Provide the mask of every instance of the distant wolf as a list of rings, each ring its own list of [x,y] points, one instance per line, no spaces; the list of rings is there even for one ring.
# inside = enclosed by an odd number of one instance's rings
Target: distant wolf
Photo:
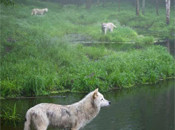
[[[110,101],[106,100],[102,94],[97,89],[93,91],[92,91],[81,100],[80,101],[70,105],[62,105],[47,103],[42,103],[35,106],[29,109],[26,114],[26,120],[24,126],[24,130],[30,130],[30,124],[33,124],[36,130],[47,130],[48,126],[52,126],[64,129],[77,130],[78,130],[83,127],[88,123],[94,118],[95,118],[100,111],[101,107],[109,106],[111,103]]]
[[[102,25],[102,31],[105,35],[109,29],[110,32],[113,32],[113,29],[117,27],[112,23],[102,23],[101,27]]]
[[[31,15],[42,15],[46,12],[48,12],[48,8],[41,9],[35,8],[36,9],[32,9],[32,11]]]

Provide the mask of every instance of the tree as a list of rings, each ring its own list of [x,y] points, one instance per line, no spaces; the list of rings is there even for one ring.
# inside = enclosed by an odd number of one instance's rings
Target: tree
[[[145,14],[144,9],[145,11],[145,0],[142,0],[142,14],[144,15]]]
[[[170,22],[170,0],[165,0],[166,8],[166,20],[167,26]]]
[[[86,8],[89,9],[90,9],[92,4],[92,0],[86,0]]]
[[[158,1],[160,0],[156,0],[155,4],[156,2],[156,14],[159,15],[159,2]]]
[[[14,0],[0,0],[0,3],[2,3],[7,6],[8,5],[14,5]]]
[[[140,16],[139,15],[139,0],[136,0],[136,15]]]
[[[118,10],[120,13],[120,0],[118,0]]]
[[[99,5],[100,4],[100,0],[97,0],[97,4]]]

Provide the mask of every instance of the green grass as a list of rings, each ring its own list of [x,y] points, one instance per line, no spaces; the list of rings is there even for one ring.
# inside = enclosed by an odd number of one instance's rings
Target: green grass
[[[152,45],[155,36],[145,36],[139,35],[133,28],[122,24],[128,17],[134,16],[129,9],[118,12],[114,5],[104,8],[101,6],[93,6],[90,10],[86,10],[83,6],[77,7],[73,5],[68,5],[64,6],[47,2],[34,1],[25,1],[25,3],[16,3],[14,7],[1,5],[1,15],[0,19],[1,23],[0,30],[2,31],[1,36],[0,52],[1,56],[0,83],[0,92],[2,97],[31,96],[49,94],[56,91],[62,91],[66,90],[83,92],[92,90],[98,86],[102,91],[106,91],[115,87],[126,88],[139,84],[151,83],[155,83],[162,79],[175,76],[175,62],[173,58],[164,47]],[[76,40],[76,37],[72,39],[69,36],[73,34],[76,36],[83,36],[93,41],[98,41],[99,44],[92,43],[89,47],[82,44],[73,44],[70,40]],[[118,28],[114,32],[103,35],[101,31],[101,22],[108,22],[106,21],[114,22]],[[37,7],[49,7],[49,12],[42,16],[31,16],[31,9]],[[140,16],[142,18],[151,16]],[[110,44],[102,44],[107,42]],[[127,5],[130,9],[132,8],[128,5]],[[120,44],[115,42],[121,42]]]
[[[17,122],[21,120],[21,119],[20,115],[16,113],[16,104],[14,104],[13,108],[8,107],[4,107],[6,108],[2,110],[0,114],[0,116],[1,120],[13,122]]]
[[[76,6],[65,6],[63,7],[58,4],[52,4],[47,2],[41,2],[37,1],[36,3],[27,3],[28,5],[27,6],[22,4],[16,4],[14,8],[12,7],[7,7],[1,6],[2,8],[1,13],[2,15],[1,20],[3,24],[3,25],[2,30],[6,30],[4,28],[10,25],[9,29],[13,29],[19,27],[23,29],[19,31],[23,31],[25,38],[25,33],[29,31],[34,34],[36,31],[40,32],[44,32],[48,35],[52,37],[62,37],[66,34],[84,34],[90,37],[95,40],[105,41],[109,42],[110,41],[117,42],[115,41],[129,42],[131,41],[136,43],[138,38],[144,40],[144,37],[139,37],[139,36],[136,31],[135,32],[132,28],[125,26],[123,26],[116,17],[117,16],[111,17],[111,15],[118,11],[107,8],[106,9],[99,7],[99,11],[96,6],[92,7],[91,11],[86,9],[82,7],[77,8]],[[101,28],[101,23],[104,22],[113,22],[117,25],[117,29],[114,30],[114,33],[110,33],[107,35],[102,35]],[[31,16],[31,9],[37,7],[42,7],[46,6],[46,3],[49,10],[49,11],[46,15],[42,16]],[[150,43],[151,43],[155,40],[151,37],[150,36],[151,40]],[[30,39],[36,38],[34,37],[30,37]],[[100,11],[101,9],[103,12]]]
[[[174,18],[175,12],[173,7],[171,7],[170,20],[170,25],[166,25],[166,21],[165,6],[161,7],[159,7],[159,16],[156,15],[155,7],[148,4],[146,7],[145,11],[145,15],[142,15],[140,11],[140,16],[136,16],[134,11],[135,11],[133,6],[131,9],[131,6],[127,5],[125,6],[128,8],[124,8],[121,12],[116,14],[116,16],[120,22],[121,23],[127,26],[130,26],[140,34],[149,35],[147,36],[152,36],[163,39],[166,38],[174,39],[175,25],[175,16]],[[129,10],[133,10],[131,11],[129,11]]]

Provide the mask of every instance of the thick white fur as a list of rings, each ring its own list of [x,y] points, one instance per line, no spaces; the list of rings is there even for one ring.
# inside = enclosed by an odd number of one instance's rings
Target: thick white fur
[[[87,95],[81,100],[71,105],[60,105],[48,103],[42,103],[35,106],[29,109],[26,114],[26,120],[24,128],[24,130],[30,130],[30,124],[32,123],[36,129],[37,130],[46,130],[49,125],[54,126],[60,128],[67,128],[73,130],[78,130],[83,127],[88,123],[94,118],[96,117],[99,112],[101,107],[108,106],[110,105],[110,102],[108,100],[104,99],[103,95],[96,89],[96,90],[91,92]]]
[[[42,15],[46,12],[48,12],[48,8],[41,9],[35,8],[33,9],[32,10],[31,16],[32,15]]]
[[[113,29],[117,27],[112,23],[102,23],[101,27],[102,25],[102,31],[105,35],[109,29],[110,32],[113,32]]]

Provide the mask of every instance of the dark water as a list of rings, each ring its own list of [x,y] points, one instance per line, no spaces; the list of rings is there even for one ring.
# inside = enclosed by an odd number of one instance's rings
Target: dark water
[[[135,88],[122,90],[117,90],[112,92],[104,93],[105,98],[113,102],[110,107],[102,108],[99,115],[89,124],[82,130],[91,130],[89,129],[96,130],[174,130],[175,126],[174,125],[174,102],[175,96],[174,98],[175,88],[175,80],[168,80],[155,85],[142,85]],[[42,97],[27,99],[15,99],[1,100],[0,108],[3,108],[8,106],[11,107],[16,103],[17,107],[17,113],[21,115],[23,119],[27,109],[37,104],[42,102],[46,102],[64,104],[69,104],[79,100],[85,96],[85,94],[74,94],[64,93],[66,94],[57,95],[50,97]],[[1,130],[23,130],[23,122],[15,124],[6,122],[1,122]],[[48,129],[51,130],[57,130],[55,129]]]
[[[165,40],[161,42],[161,40],[159,43],[159,40],[156,44],[155,42],[156,45],[161,45],[166,47],[170,54],[174,57],[175,57],[175,39],[169,40],[171,39],[166,39],[168,40]]]

